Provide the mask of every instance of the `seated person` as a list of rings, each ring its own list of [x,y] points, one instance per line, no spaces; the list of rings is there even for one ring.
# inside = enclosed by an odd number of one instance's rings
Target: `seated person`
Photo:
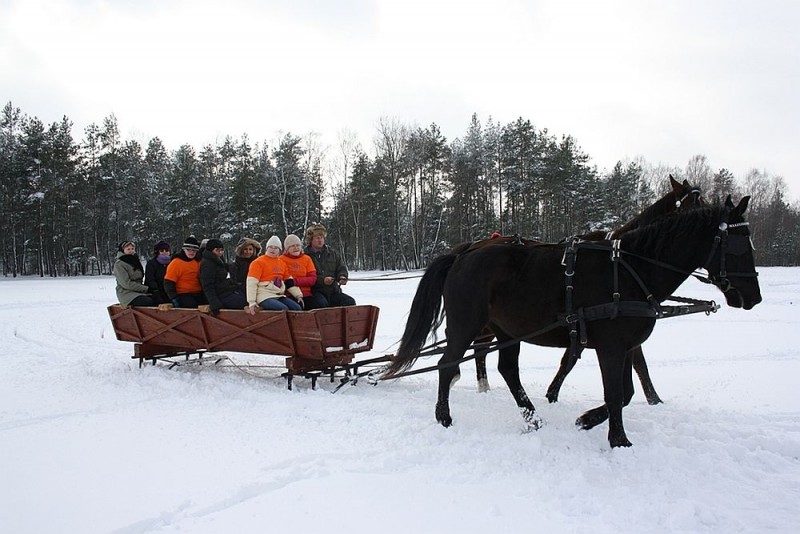
[[[160,299],[153,295],[149,288],[143,283],[144,271],[140,260],[136,252],[136,245],[131,241],[125,241],[119,244],[116,260],[113,266],[113,270],[116,280],[116,293],[119,303],[126,306],[154,306],[161,303]]]
[[[315,307],[340,306],[348,306],[355,305],[355,300],[350,296],[342,292],[341,286],[346,285],[348,278],[348,271],[346,266],[335,250],[325,244],[327,232],[324,226],[317,224],[311,226],[307,229],[305,238],[307,247],[303,251],[311,257],[315,265],[317,273],[317,281],[312,290]]]
[[[216,316],[222,308],[243,310],[248,305],[246,297],[237,287],[236,283],[230,278],[227,265],[222,258],[224,254],[224,246],[220,239],[213,239],[208,240],[200,262],[199,275],[201,285],[212,314]]]
[[[173,306],[181,308],[196,308],[202,304],[207,304],[199,278],[199,260],[197,256],[200,245],[198,241],[194,236],[190,236],[185,241],[180,252],[175,255],[169,264],[164,279],[164,289]]]
[[[264,255],[260,256],[253,261],[250,266],[246,283],[247,299],[249,305],[248,312],[253,316],[259,307],[268,310],[286,310],[299,311],[303,309],[298,301],[302,301],[302,293],[299,288],[295,287],[286,265],[280,258],[281,252],[281,240],[276,236],[272,236],[266,244]],[[286,293],[292,295],[295,299],[286,297]]]
[[[302,294],[302,302],[305,310],[315,309],[315,307],[324,307],[324,303],[320,306],[313,300],[311,288],[317,281],[316,270],[312,259],[303,252],[301,240],[295,234],[289,234],[284,241],[284,252],[281,258],[286,264],[290,275],[294,280],[295,286],[301,290]]]
[[[171,247],[166,241],[162,240],[154,245],[153,253],[153,257],[147,261],[145,268],[145,275],[144,282],[149,288],[151,293],[161,296],[162,300],[166,299],[166,294],[163,287],[163,282],[167,266],[171,259]]]
[[[246,280],[250,265],[254,259],[258,256],[261,251],[261,244],[256,240],[249,238],[242,238],[237,245],[235,251],[235,260],[229,264],[230,276],[241,290],[244,294],[245,288]]]

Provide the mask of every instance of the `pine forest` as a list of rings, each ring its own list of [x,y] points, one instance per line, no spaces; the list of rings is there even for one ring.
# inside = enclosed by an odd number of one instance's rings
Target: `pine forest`
[[[573,136],[556,137],[524,117],[507,124],[465,118],[466,130],[462,136],[448,141],[435,123],[425,127],[406,125],[395,119],[378,118],[370,146],[363,146],[351,132],[341,131],[334,147],[322,145],[317,135],[280,134],[271,142],[229,137],[214,145],[167,147],[157,136],[145,143],[123,139],[114,114],[85,128],[81,140],[74,139],[72,122],[66,117],[48,126],[7,102],[0,114],[0,260],[3,275],[69,276],[110,273],[119,241],[134,240],[143,256],[149,254],[154,243],[165,238],[176,250],[187,236],[222,239],[230,261],[235,245],[242,236],[264,241],[272,235],[303,234],[308,224],[321,223],[328,228],[328,243],[343,254],[351,270],[406,270],[423,268],[436,256],[463,242],[486,239],[494,232],[552,242],[578,233],[619,227],[669,190],[669,175],[698,186],[709,203],[750,194],[749,216],[758,265],[800,265],[800,206],[788,204],[785,180],[764,170],[752,170],[738,179],[724,167],[713,168],[705,156],[697,155],[681,166],[652,165],[642,159],[618,162],[610,171],[599,172]]]

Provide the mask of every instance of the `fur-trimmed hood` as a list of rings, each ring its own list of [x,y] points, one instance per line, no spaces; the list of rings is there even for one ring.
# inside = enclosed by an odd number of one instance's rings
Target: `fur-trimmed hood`
[[[255,250],[254,258],[260,254],[262,247],[260,243],[256,240],[249,238],[242,238],[238,243],[235,249],[236,256],[240,256],[243,248],[248,245],[252,245]]]

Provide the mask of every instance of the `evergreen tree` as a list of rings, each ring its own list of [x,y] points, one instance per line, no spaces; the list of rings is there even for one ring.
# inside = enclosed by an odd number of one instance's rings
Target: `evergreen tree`
[[[706,192],[703,192],[704,196],[712,202],[720,202],[724,200],[729,193],[736,196],[741,196],[738,192],[735,182],[735,178],[728,170],[723,168],[713,175],[711,189]]]
[[[375,170],[380,178],[382,185],[384,207],[387,211],[386,233],[381,235],[384,258],[386,268],[395,269],[399,268],[408,269],[409,265],[402,242],[403,236],[402,229],[407,212],[403,209],[407,192],[408,176],[402,165],[404,157],[403,153],[407,145],[408,129],[395,120],[391,120],[383,118],[379,122],[375,146],[377,154]]]

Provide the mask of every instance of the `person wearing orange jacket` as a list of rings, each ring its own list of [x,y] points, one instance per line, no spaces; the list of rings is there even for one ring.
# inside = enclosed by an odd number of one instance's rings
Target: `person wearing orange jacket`
[[[280,259],[282,246],[280,239],[276,236],[272,236],[266,243],[264,255],[258,257],[250,265],[246,282],[246,290],[248,305],[247,311],[252,315],[260,308],[278,311],[286,310],[301,311],[303,306],[297,301],[302,301],[302,293],[299,288],[294,285],[294,280],[289,273],[286,263]],[[288,292],[293,298],[285,296]]]
[[[289,234],[284,241],[284,252],[281,258],[286,264],[295,284],[302,291],[302,302],[304,310],[309,310],[324,307],[325,303],[318,302],[313,298],[311,287],[316,283],[317,279],[316,268],[313,261],[303,250],[300,238],[294,234]]]
[[[200,305],[206,303],[199,277],[200,261],[198,254],[200,244],[194,236],[190,236],[185,241],[180,252],[175,255],[167,267],[166,273],[164,277],[164,289],[173,306],[181,308],[196,308]]]

